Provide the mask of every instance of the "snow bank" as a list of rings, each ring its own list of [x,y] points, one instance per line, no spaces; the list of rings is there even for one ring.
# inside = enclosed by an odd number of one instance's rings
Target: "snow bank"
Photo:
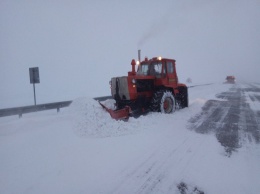
[[[104,110],[97,101],[90,98],[79,98],[75,99],[66,111],[68,113],[73,117],[74,130],[78,136],[85,137],[106,137],[119,136],[128,134],[132,134],[141,129],[138,126],[139,121],[131,117],[128,122],[120,121],[115,120],[111,118],[109,113]],[[102,103],[109,108],[114,109],[114,100],[107,100]]]

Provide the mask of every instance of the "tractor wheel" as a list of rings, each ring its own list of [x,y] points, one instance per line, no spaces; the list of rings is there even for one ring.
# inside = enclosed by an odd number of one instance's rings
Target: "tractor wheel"
[[[183,108],[188,107],[189,104],[188,99],[188,91],[187,87],[179,87],[179,91],[180,91],[179,95],[179,99],[178,97],[180,104],[180,108]]]
[[[160,112],[168,114],[169,113],[171,113],[175,111],[176,107],[175,99],[171,91],[165,90],[160,90],[156,92],[155,93],[152,99],[150,107],[152,111],[156,112]]]

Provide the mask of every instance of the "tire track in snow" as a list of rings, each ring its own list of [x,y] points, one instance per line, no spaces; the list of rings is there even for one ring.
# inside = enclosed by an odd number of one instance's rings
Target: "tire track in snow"
[[[160,145],[157,149],[149,153],[144,157],[137,161],[135,165],[133,165],[125,172],[123,172],[122,181],[118,183],[115,189],[112,193],[114,194],[129,193],[133,194],[134,193],[138,194],[153,193],[162,193],[169,192],[176,189],[177,182],[173,180],[175,176],[179,177],[185,173],[185,171],[193,160],[197,155],[197,152],[191,152],[191,150],[200,150],[201,146],[205,143],[199,137],[195,142],[194,140],[190,141],[191,137],[187,137],[180,142],[177,147],[173,148],[170,142],[165,142]],[[187,154],[188,151],[192,154]],[[184,163],[182,162],[187,161]]]

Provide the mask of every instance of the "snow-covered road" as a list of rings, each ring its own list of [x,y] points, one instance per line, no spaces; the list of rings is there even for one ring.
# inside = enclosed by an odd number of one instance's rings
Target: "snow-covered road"
[[[235,151],[248,142],[260,143],[260,111],[259,107],[260,101],[260,90],[259,85],[255,84],[235,84],[229,91],[223,92],[216,95],[219,98],[218,100],[208,100],[202,109],[201,113],[190,119],[191,124],[190,128],[195,130],[200,133],[204,133],[215,132],[218,140],[225,148],[227,155],[231,155],[233,151]],[[224,99],[224,101],[220,100],[220,99]]]
[[[96,101],[89,98],[75,99],[70,107],[62,109],[58,115],[55,111],[49,111],[27,114],[20,119],[15,116],[0,118],[0,193],[8,194],[19,193],[53,193],[68,194],[72,193],[85,194],[117,194],[152,193],[156,194],[181,193],[227,193],[246,194],[260,192],[260,146],[258,137],[259,129],[260,101],[259,84],[242,84],[230,85],[217,83],[215,84],[193,87],[189,89],[189,96],[190,106],[169,115],[157,113],[150,113],[137,119],[131,118],[126,122],[112,120]],[[218,133],[219,129],[223,135],[224,128],[230,134],[238,134],[238,147],[232,150],[232,154],[227,154],[227,147],[220,141]],[[255,123],[250,126],[246,116],[250,113]],[[231,102],[229,97],[231,93],[238,98]],[[252,141],[245,141],[244,135],[250,136]],[[240,120],[228,119],[233,116],[238,116]],[[218,117],[218,121],[208,123],[213,119]],[[236,107],[240,113],[232,112]],[[244,133],[248,127],[251,127],[248,133]],[[240,126],[233,129],[227,126]],[[211,126],[215,123],[220,127]],[[109,100],[103,103],[111,104]],[[243,120],[248,124],[242,124]]]

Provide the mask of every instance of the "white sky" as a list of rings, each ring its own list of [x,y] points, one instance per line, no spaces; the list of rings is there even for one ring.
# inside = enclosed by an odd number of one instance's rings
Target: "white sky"
[[[161,56],[176,59],[179,80],[185,82],[188,77],[192,78],[193,82],[223,82],[227,75],[235,75],[238,81],[255,81],[260,82],[260,67],[258,63],[260,59],[259,53],[260,49],[260,0],[222,0],[214,1],[202,0],[192,1],[164,0],[160,1],[140,0],[124,1],[116,0],[104,1],[98,0],[92,1],[46,0],[42,1],[30,0],[19,1],[11,0],[0,0],[0,108],[29,105],[33,104],[33,87],[29,82],[29,67],[39,67],[41,83],[36,85],[37,104],[65,100],[71,100],[83,96],[101,96],[110,94],[110,89],[108,83],[111,77],[126,75],[131,69],[130,63],[133,58],[137,59],[137,50],[142,49],[142,58],[147,57]]]

